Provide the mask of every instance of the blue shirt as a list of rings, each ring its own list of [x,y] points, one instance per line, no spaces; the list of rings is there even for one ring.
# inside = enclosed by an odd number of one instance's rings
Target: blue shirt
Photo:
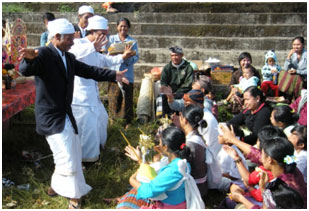
[[[48,40],[48,36],[49,32],[47,31],[46,31],[42,33],[40,39],[40,45],[41,47],[45,46]]]
[[[125,73],[125,77],[129,80],[130,83],[134,83],[134,66],[133,66],[139,59],[138,48],[137,41],[133,38],[128,35],[127,36],[124,41],[125,42],[133,41],[134,43],[132,49],[132,50],[136,51],[136,55],[129,58],[125,60],[124,61],[122,64],[110,67],[110,69],[115,70],[119,70],[121,71],[127,69],[129,70]],[[111,35],[109,38],[109,44],[118,43],[122,43],[122,41],[120,39],[118,34],[114,34],[116,35]]]
[[[141,183],[141,186],[138,188],[137,193],[137,199],[145,199],[155,197],[161,194],[162,193],[166,193],[168,197],[167,199],[162,200],[162,202],[168,204],[172,205],[176,205],[181,203],[185,201],[185,185],[184,183],[177,189],[173,191],[166,191],[174,187],[177,183],[177,182],[183,178],[183,175],[179,172],[177,162],[181,159],[176,157],[173,161],[166,166],[162,168],[157,176],[149,183]]]

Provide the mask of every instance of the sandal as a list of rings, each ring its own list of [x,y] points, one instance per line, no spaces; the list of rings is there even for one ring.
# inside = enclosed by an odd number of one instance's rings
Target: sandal
[[[81,201],[80,200],[74,201],[73,202],[71,198],[69,201],[69,204],[68,209],[81,209]]]
[[[54,191],[52,187],[49,187],[47,191],[47,195],[51,197],[57,196],[58,194]]]

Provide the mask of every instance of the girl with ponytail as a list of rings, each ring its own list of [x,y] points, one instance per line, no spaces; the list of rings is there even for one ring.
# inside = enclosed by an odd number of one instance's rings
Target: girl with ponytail
[[[179,117],[180,125],[186,136],[186,145],[190,148],[192,155],[192,159],[189,161],[192,169],[191,174],[195,180],[196,183],[200,191],[202,198],[206,197],[208,191],[207,180],[207,166],[205,162],[206,154],[206,146],[205,142],[200,134],[199,135],[198,128],[206,128],[207,124],[205,120],[203,120],[203,115],[204,113],[202,108],[196,105],[191,104],[185,107],[185,109],[181,112]]]
[[[275,126],[283,130],[287,137],[288,136],[289,136],[291,132],[291,130],[295,127],[297,122],[299,118],[298,114],[293,112],[293,110],[287,105],[284,105],[280,106],[276,106],[273,110],[270,117],[270,120],[273,126]]]
[[[275,178],[279,178],[283,181],[290,187],[298,191],[303,198],[306,206],[307,198],[307,190],[305,181],[302,174],[296,166],[296,158],[294,155],[294,145],[285,138],[280,137],[276,137],[271,140],[263,143],[262,148],[262,153],[261,160],[265,169],[270,170]],[[262,189],[264,187],[259,187]]]

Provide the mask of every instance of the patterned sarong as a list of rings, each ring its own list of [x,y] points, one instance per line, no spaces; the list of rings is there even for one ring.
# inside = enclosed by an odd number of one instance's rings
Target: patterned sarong
[[[138,200],[136,199],[137,191],[133,188],[123,196],[121,198],[118,204],[117,203],[116,209],[140,209],[142,206],[149,207],[151,203],[152,202],[148,199],[140,199]]]

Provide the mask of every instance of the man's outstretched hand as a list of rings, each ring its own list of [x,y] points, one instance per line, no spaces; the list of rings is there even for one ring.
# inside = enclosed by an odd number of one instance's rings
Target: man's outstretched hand
[[[37,49],[29,49],[23,48],[19,50],[19,54],[20,54],[18,58],[19,61],[25,58],[26,59],[32,60],[33,59],[38,56],[39,52],[39,50]]]
[[[129,83],[128,79],[125,77],[125,74],[128,70],[127,69],[122,71],[117,71],[116,74],[116,81],[122,83],[124,83],[128,85]]]

